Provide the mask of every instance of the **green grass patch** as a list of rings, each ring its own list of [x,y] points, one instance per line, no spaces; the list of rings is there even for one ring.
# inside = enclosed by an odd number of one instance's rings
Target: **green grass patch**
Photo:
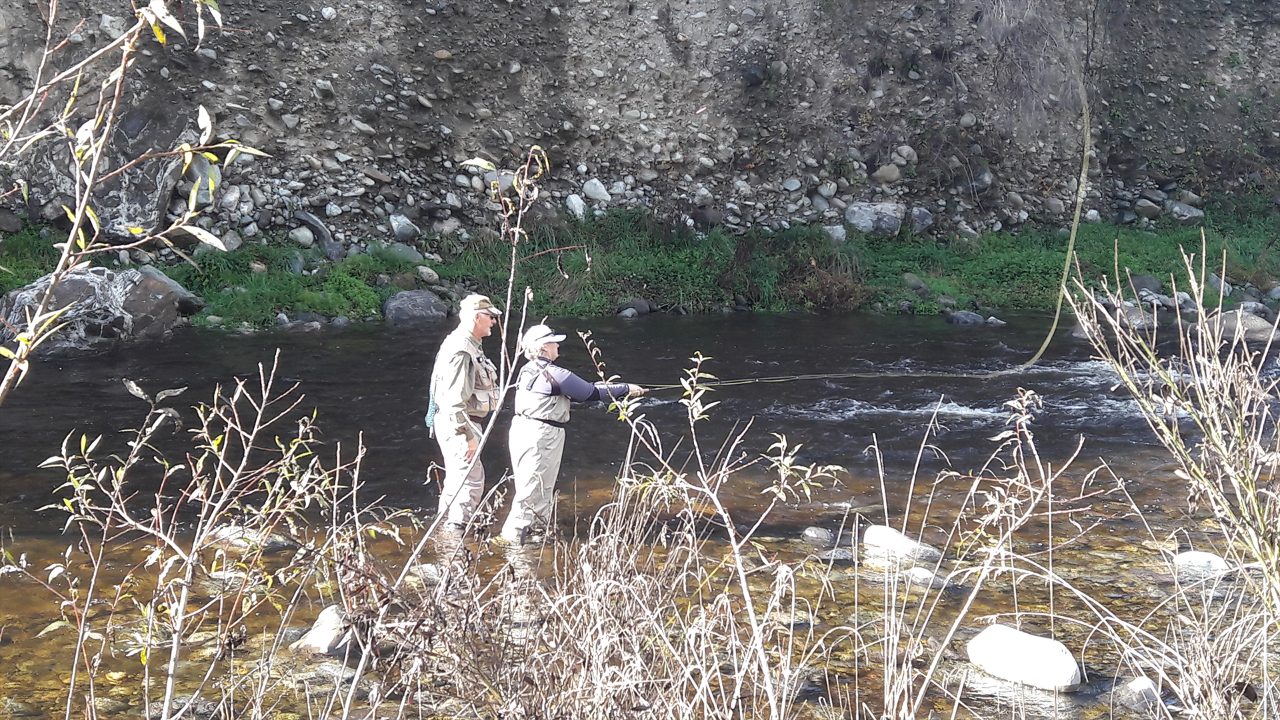
[[[380,316],[383,301],[402,289],[394,284],[380,282],[384,277],[412,271],[412,264],[383,254],[359,255],[325,266],[315,252],[271,244],[248,244],[232,253],[203,252],[198,255],[195,266],[186,263],[165,268],[166,272],[182,285],[205,298],[207,305],[204,315],[216,315],[231,323],[245,323],[259,327],[274,324],[277,313],[312,312],[331,317],[343,315],[357,320]],[[320,272],[304,276],[300,269],[322,267]]]
[[[912,300],[918,312],[936,312],[934,302],[922,302],[902,284],[903,273],[916,273],[936,296],[945,294],[963,305],[971,303],[1006,310],[1045,310],[1053,308],[1068,242],[1067,236],[1056,229],[1028,229],[1016,236],[1005,233],[985,236],[977,240],[943,243],[929,239],[889,240],[858,238],[850,241],[874,298],[887,303]],[[1188,288],[1187,272],[1182,259],[1182,251],[1205,257],[1207,271],[1222,274],[1224,258],[1227,275],[1237,282],[1246,281],[1266,289],[1280,273],[1280,255],[1272,244],[1280,234],[1280,222],[1271,210],[1236,214],[1224,208],[1210,210],[1204,233],[1203,247],[1200,228],[1166,225],[1150,231],[1104,224],[1087,224],[1080,227],[1075,249],[1082,278],[1092,286],[1114,276],[1149,274],[1167,282],[1172,275],[1179,290]]]
[[[52,271],[61,254],[53,245],[53,241],[47,238],[42,238],[37,228],[29,227],[18,233],[10,235],[0,235],[0,295],[29,284],[35,280]]]
[[[779,233],[751,232],[739,237],[717,229],[705,234],[668,228],[643,211],[614,211],[601,218],[554,228],[540,228],[518,247],[516,288],[534,288],[534,312],[559,315],[610,315],[618,305],[638,296],[665,306],[678,306],[693,312],[705,312],[733,304],[736,295],[747,299],[758,309],[777,311],[800,307],[836,310],[852,310],[865,295],[854,277],[851,258],[833,246],[820,228],[798,228]],[[511,248],[494,237],[474,242],[440,269],[442,277],[474,281],[486,292],[502,294],[508,278]]]

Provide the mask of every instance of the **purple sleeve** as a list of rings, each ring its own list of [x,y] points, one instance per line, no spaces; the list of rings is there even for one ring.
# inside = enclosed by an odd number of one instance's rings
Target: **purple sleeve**
[[[559,393],[579,402],[618,398],[627,394],[629,387],[626,383],[590,383],[570,371],[555,365],[547,365],[546,370],[559,385]],[[545,387],[547,383],[545,377],[539,379],[537,385]],[[546,387],[548,394],[550,394],[550,388]]]

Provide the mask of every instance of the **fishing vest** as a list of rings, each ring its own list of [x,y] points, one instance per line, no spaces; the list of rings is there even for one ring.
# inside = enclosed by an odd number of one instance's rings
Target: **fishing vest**
[[[471,395],[463,400],[466,414],[472,417],[484,417],[497,408],[499,399],[498,374],[495,366],[484,354],[480,345],[471,338],[469,334],[455,332],[446,338],[439,352],[439,358],[449,357],[463,352],[468,356],[472,370],[473,391]],[[433,403],[435,398],[439,361],[433,371],[431,392]]]
[[[520,416],[562,425],[568,422],[570,417],[570,398],[559,392],[559,384],[549,371],[552,365],[544,361],[531,361],[522,368],[520,373],[515,396],[515,413]],[[550,387],[551,394],[545,394],[542,388],[534,389],[539,384],[539,380],[545,380]]]

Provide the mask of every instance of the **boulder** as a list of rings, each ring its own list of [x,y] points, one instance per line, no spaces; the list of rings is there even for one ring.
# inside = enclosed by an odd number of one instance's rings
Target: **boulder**
[[[964,326],[978,326],[983,325],[987,322],[980,314],[970,311],[944,309],[942,313],[947,323]]]
[[[1144,197],[1133,204],[1133,213],[1140,217],[1148,219],[1155,219],[1159,217],[1162,212],[1161,206]]]
[[[99,267],[90,267],[68,273],[54,291],[48,308],[69,308],[58,321],[66,325],[38,347],[37,352],[43,354],[110,347],[121,343],[160,338],[167,334],[183,316],[198,312],[204,305],[203,300],[153,268],[115,270]],[[5,318],[11,327],[26,328],[26,310],[35,308],[48,288],[51,278],[47,274],[30,285],[10,292],[0,299],[0,318]],[[13,337],[7,327],[0,324],[0,342],[7,342]]]
[[[1274,325],[1269,321],[1256,315],[1238,309],[1213,315],[1195,326],[1198,331],[1216,333],[1222,342],[1230,342],[1239,333],[1245,341],[1260,343],[1272,341],[1276,334]]]
[[[1183,224],[1195,224],[1201,222],[1204,218],[1204,211],[1199,209],[1185,203],[1176,201],[1172,201],[1167,204],[1166,209],[1174,219]]]
[[[658,308],[646,299],[636,297],[618,306],[616,312],[620,314],[629,308],[634,310],[636,315],[643,315],[658,311]]]
[[[874,203],[870,202],[852,202],[845,210],[845,221],[860,232],[866,234],[887,237],[897,237],[906,214],[906,207],[900,204],[887,202]]]
[[[151,158],[130,167],[95,187],[92,203],[107,236],[122,240],[132,240],[131,226],[151,231],[167,226],[166,213],[182,174],[183,160],[181,155]],[[182,143],[198,143],[199,137],[194,112],[175,112],[175,98],[141,97],[129,107],[123,108],[106,148],[102,162],[98,169],[100,175],[113,173],[146,154],[172,150]],[[52,138],[35,146],[16,158],[20,164],[15,174],[29,182],[29,206],[60,219],[62,205],[74,207],[77,194],[77,166],[64,138]],[[207,185],[201,192],[209,198]]]
[[[1132,288],[1135,293],[1141,293],[1144,289],[1155,293],[1161,293],[1163,285],[1161,280],[1152,275],[1144,274],[1138,275],[1132,275],[1129,280]]]
[[[866,529],[862,541],[864,552],[871,557],[927,563],[935,563],[941,559],[942,554],[939,550],[908,537],[897,529],[884,525],[872,525]]]
[[[1077,685],[1081,679],[1079,667],[1069,649],[1059,641],[1030,634],[1005,625],[995,624],[984,629],[967,644],[966,650],[969,661],[987,673],[997,678],[1046,690],[1061,691]]]
[[[394,295],[385,302],[383,308],[384,322],[391,327],[399,327],[438,322],[448,317],[450,310],[449,305],[430,290],[407,290]]]
[[[321,612],[307,633],[289,646],[290,650],[297,652],[320,654],[330,654],[340,647],[347,631],[344,612],[337,606],[332,605],[325,608]]]

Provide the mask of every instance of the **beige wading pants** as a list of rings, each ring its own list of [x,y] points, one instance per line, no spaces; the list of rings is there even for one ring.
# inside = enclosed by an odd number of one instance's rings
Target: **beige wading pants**
[[[464,525],[469,522],[482,500],[485,481],[485,473],[478,454],[473,462],[467,459],[468,444],[466,435],[456,433],[451,425],[441,422],[442,417],[438,414],[433,433],[442,451],[445,473],[439,500],[439,513],[449,523]],[[480,434],[476,428],[476,436]]]
[[[511,508],[501,531],[501,537],[512,542],[522,542],[525,529],[536,524],[544,524],[550,521],[554,503],[554,488],[560,469],[565,441],[565,430],[530,418],[515,416],[512,421],[509,438],[509,444],[514,480],[514,495]]]

